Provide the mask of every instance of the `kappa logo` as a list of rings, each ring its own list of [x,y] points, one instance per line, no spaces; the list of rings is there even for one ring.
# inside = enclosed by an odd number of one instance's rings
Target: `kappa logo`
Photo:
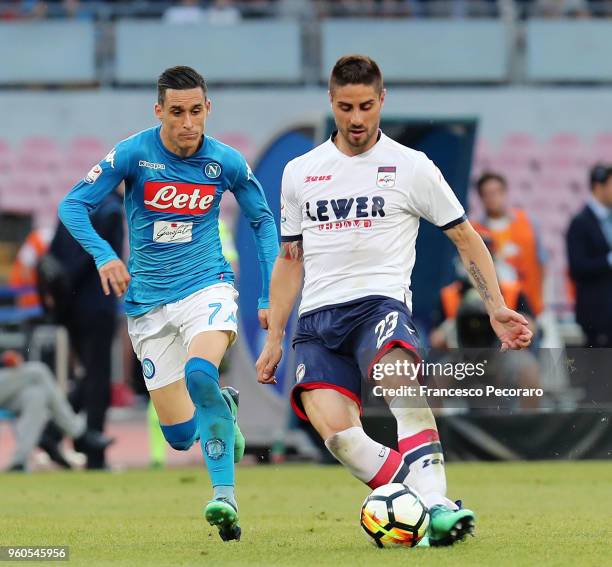
[[[220,177],[222,170],[221,165],[216,162],[210,162],[205,165],[204,169],[204,173],[208,178],[213,179]]]
[[[329,181],[332,179],[332,175],[309,175],[305,177],[304,183],[316,182],[321,181]]]
[[[114,147],[107,155],[104,159],[104,161],[110,164],[112,169],[113,167],[114,169],[114,162],[115,158],[116,150]]]
[[[252,170],[248,163],[246,163],[247,176],[247,180],[252,180],[254,179],[254,175]]]
[[[145,160],[140,160],[138,165],[140,166],[138,167],[143,167],[155,170],[165,170],[165,164],[159,163],[150,162]]]

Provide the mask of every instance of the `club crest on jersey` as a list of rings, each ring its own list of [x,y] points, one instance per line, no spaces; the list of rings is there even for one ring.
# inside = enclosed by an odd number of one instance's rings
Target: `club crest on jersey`
[[[391,188],[395,186],[396,176],[396,166],[382,166],[378,168],[377,177],[377,182],[376,184],[378,188]]]
[[[205,449],[207,456],[213,460],[218,460],[222,457],[225,452],[225,442],[218,438],[214,438],[206,441],[205,445]]]
[[[204,167],[204,173],[208,178],[212,179],[216,179],[221,175],[222,169],[220,164],[216,162],[208,162]]]

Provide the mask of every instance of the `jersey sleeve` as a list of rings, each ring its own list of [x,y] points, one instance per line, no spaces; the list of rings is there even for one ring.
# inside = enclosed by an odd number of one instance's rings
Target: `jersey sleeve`
[[[61,221],[72,235],[79,243],[94,259],[98,269],[110,261],[119,258],[110,244],[97,233],[92,224],[89,214],[128,176],[129,163],[128,149],[125,144],[121,143],[114,148],[79,181],[65,197],[59,205],[58,214]]]
[[[288,242],[302,239],[301,216],[301,209],[297,199],[297,194],[291,173],[289,164],[285,167],[282,178],[280,214],[281,241]]]
[[[409,208],[415,213],[443,230],[447,230],[466,220],[465,210],[435,164],[424,155],[417,163],[414,173],[412,186],[409,196]]]
[[[248,220],[253,230],[258,254],[262,278],[262,290],[258,305],[259,309],[269,309],[269,289],[271,274],[275,259],[278,253],[278,236],[272,213],[267,202],[261,185],[255,177],[245,159],[239,154],[236,176],[231,189],[243,213]]]

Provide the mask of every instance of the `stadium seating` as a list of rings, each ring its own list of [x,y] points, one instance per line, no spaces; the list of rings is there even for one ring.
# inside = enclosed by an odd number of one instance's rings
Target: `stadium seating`
[[[495,144],[481,138],[476,145],[472,174],[474,181],[483,171],[493,169],[505,175],[508,180],[512,205],[526,209],[539,226],[549,260],[548,269],[550,276],[564,282],[567,269],[564,236],[571,216],[582,207],[588,195],[588,168],[597,161],[612,161],[612,132],[603,132],[592,139],[583,139],[572,133],[560,132],[547,139],[537,139],[529,132],[517,132],[509,134]],[[109,149],[108,144],[94,136],[77,136],[62,145],[48,138],[32,137],[14,145],[7,140],[0,139],[0,206],[1,210],[30,213],[34,216],[36,227],[53,227],[57,221],[56,208],[62,197]],[[239,132],[228,132],[218,137],[239,146],[253,162],[255,151],[246,137]],[[483,209],[475,192],[471,192],[469,199],[470,215],[476,219]],[[236,207],[235,203],[227,202],[224,213],[231,213]]]
[[[565,246],[565,234],[571,218],[585,203],[589,194],[588,179],[588,168],[597,161],[612,162],[612,134],[603,133],[590,140],[585,140],[572,133],[560,132],[547,139],[538,140],[528,133],[519,132],[509,134],[495,145],[481,139],[477,145],[473,170],[474,181],[484,170],[492,169],[505,175],[508,181],[511,204],[525,209],[538,226],[547,255],[547,267],[548,277],[557,282],[566,282],[567,264]],[[474,190],[469,199],[470,215],[477,218],[482,212],[482,207]],[[546,298],[548,302],[564,303],[564,291],[556,286],[554,296]]]
[[[36,227],[54,227],[57,221],[57,206],[66,193],[99,161],[110,151],[109,144],[93,136],[75,136],[64,144],[45,137],[29,137],[14,145],[8,140],[0,138],[0,210],[10,212],[32,214]],[[220,140],[238,147],[250,161],[254,161],[256,151],[250,138],[243,133],[229,131],[218,135]],[[234,199],[224,199],[223,216],[231,216],[238,207]]]

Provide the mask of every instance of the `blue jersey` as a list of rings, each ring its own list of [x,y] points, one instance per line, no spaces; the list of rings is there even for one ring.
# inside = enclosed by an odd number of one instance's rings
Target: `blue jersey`
[[[138,133],[121,142],[75,186],[59,205],[59,217],[74,237],[94,258],[98,268],[118,257],[112,247],[94,231],[88,215],[123,180],[125,184],[125,204],[128,226],[130,250],[128,269],[132,278],[125,296],[126,311],[129,316],[138,316],[158,306],[180,300],[201,289],[220,282],[233,282],[234,275],[222,252],[218,226],[219,204],[226,189],[232,192],[254,231],[263,284],[258,308],[268,308],[269,281],[278,246],[276,227],[261,186],[238,151],[206,135],[201,148],[190,157],[182,158],[166,149],[162,142],[159,126]]]

